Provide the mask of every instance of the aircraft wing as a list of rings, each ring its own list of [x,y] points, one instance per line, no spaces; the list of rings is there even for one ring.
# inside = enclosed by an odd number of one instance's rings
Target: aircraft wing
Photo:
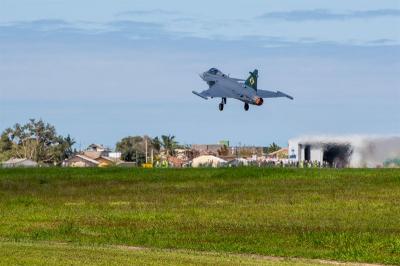
[[[242,79],[229,77],[229,79],[237,82],[243,82],[246,80]]]
[[[200,92],[201,93],[194,91],[192,91],[192,93],[202,98],[207,100],[209,95],[207,92],[209,90],[207,90]]]
[[[220,97],[233,98],[237,96],[231,92],[227,92],[227,91],[222,89],[220,86],[215,85],[210,88],[201,92],[192,91],[192,93],[204,99],[208,99],[208,97]]]
[[[274,91],[261,90],[257,90],[257,96],[260,96],[262,98],[271,98],[282,97],[286,97],[292,100],[294,99],[293,97],[289,95],[279,91],[273,92]]]

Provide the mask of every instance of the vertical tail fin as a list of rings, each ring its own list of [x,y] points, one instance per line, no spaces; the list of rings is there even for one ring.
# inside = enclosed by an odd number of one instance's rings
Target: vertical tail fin
[[[258,71],[256,68],[253,72],[249,72],[250,74],[250,75],[246,81],[245,80],[245,85],[246,85],[252,88],[257,91],[257,83],[258,75]]]

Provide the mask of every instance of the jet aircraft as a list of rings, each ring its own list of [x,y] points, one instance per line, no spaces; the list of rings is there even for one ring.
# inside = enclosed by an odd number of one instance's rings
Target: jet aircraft
[[[256,68],[253,72],[249,72],[250,76],[245,80],[230,77],[219,70],[215,68],[212,68],[207,71],[199,75],[208,85],[210,88],[201,92],[191,91],[196,95],[204,99],[213,98],[221,98],[221,102],[219,105],[219,109],[221,112],[227,102],[227,98],[232,98],[244,102],[244,108],[247,112],[249,108],[249,104],[260,106],[263,104],[265,98],[287,97],[293,101],[293,97],[280,91],[272,92],[274,91],[261,90],[257,89],[258,70]]]

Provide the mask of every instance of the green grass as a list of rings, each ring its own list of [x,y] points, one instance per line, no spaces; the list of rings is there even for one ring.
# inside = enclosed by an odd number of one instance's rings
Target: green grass
[[[258,256],[251,256],[220,253],[200,252],[176,250],[141,249],[113,246],[80,246],[68,244],[35,242],[37,243],[0,242],[0,247],[2,254],[0,265],[101,265],[203,265],[264,265],[285,266],[292,265],[296,266],[315,265],[324,265],[320,263],[303,259],[284,259],[266,258]]]
[[[206,169],[92,169],[42,168],[38,169],[0,169],[0,237],[5,241],[34,242],[47,241],[70,242],[76,245],[128,245],[155,248],[167,248],[294,257],[329,259],[344,261],[371,262],[400,264],[400,169],[274,169],[264,168]]]

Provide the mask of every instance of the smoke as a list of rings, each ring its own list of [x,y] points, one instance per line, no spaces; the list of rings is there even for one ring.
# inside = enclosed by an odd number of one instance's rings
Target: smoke
[[[326,159],[327,158],[340,164],[345,164],[351,167],[382,167],[387,160],[400,159],[400,136],[385,136],[363,135],[332,136],[326,135],[318,135],[316,136],[304,136],[290,140],[289,143],[297,143],[303,145],[309,145],[316,149],[320,149]],[[332,154],[332,150],[337,150],[336,154]],[[345,149],[342,147],[348,147]],[[341,149],[344,152],[340,152]]]
[[[384,138],[373,138],[368,140],[370,141],[365,141],[359,149],[360,158],[358,162],[360,166],[370,167],[383,166],[386,160],[396,159],[400,158],[400,137],[386,137]]]

